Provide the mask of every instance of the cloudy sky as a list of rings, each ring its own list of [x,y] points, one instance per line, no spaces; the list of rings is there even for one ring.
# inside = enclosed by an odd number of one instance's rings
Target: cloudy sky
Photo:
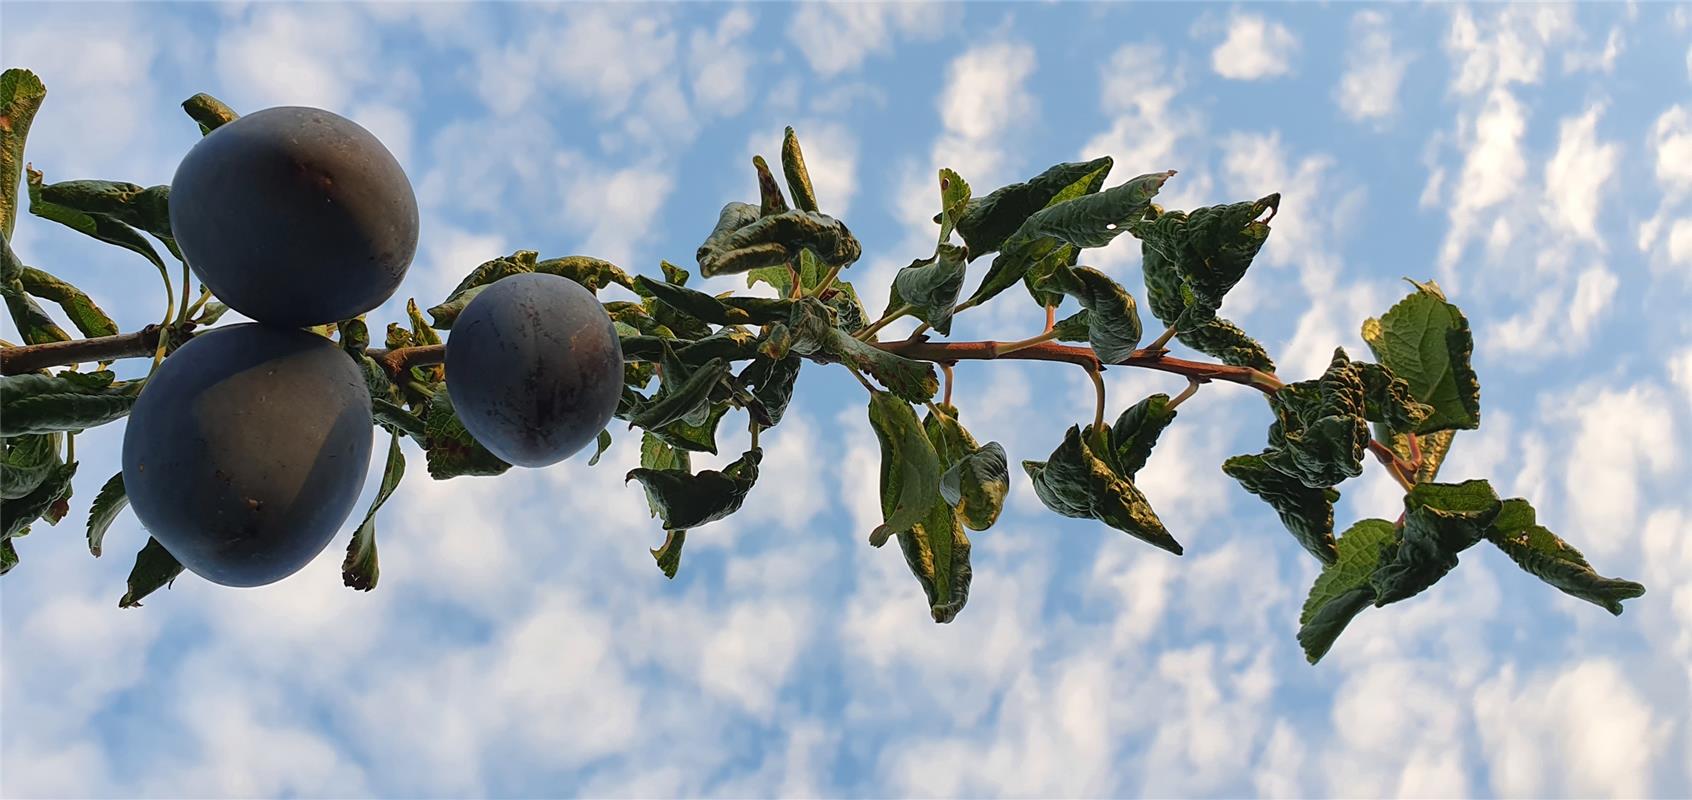
[[[1101,526],[1048,513],[1017,470],[1004,518],[975,539],[973,598],[954,624],[934,625],[897,551],[870,549],[877,453],[860,388],[839,368],[808,367],[745,510],[690,537],[680,576],[666,582],[646,552],[663,538],[623,471],[638,461],[636,438],[620,435],[604,462],[433,483],[410,448],[411,474],[380,517],[381,587],[367,595],[340,586],[341,539],[298,576],[264,589],[229,590],[186,576],[136,610],[115,607],[144,530],[126,514],[91,559],[78,524],[101,482],[118,469],[119,424],[81,436],[72,520],[18,542],[22,563],[0,583],[0,792],[9,797],[442,796],[1691,796],[1692,787],[1692,315],[1692,14],[1685,5],[855,5],[7,4],[0,29],[5,65],[33,68],[50,89],[27,155],[47,176],[165,183],[198,133],[176,104],[206,90],[240,110],[311,104],[351,116],[382,137],[410,174],[422,207],[422,244],[404,288],[373,320],[401,319],[405,296],[430,306],[480,261],[519,249],[596,255],[652,275],[661,257],[686,265],[725,201],[756,199],[751,155],[777,156],[783,125],[798,128],[824,210],[850,222],[866,254],[846,275],[877,311],[896,268],[932,251],[935,169],[954,167],[981,193],[1065,160],[1115,156],[1113,180],[1176,168],[1162,201],[1173,209],[1284,194],[1273,236],[1223,312],[1265,340],[1289,380],[1313,376],[1336,344],[1364,354],[1358,327],[1405,293],[1401,276],[1437,280],[1474,323],[1485,426],[1459,437],[1443,478],[1481,477],[1537,505],[1540,521],[1584,550],[1600,570],[1650,587],[1619,619],[1539,584],[1490,548],[1477,548],[1433,591],[1359,618],[1319,666],[1305,664],[1293,633],[1315,566],[1263,505],[1219,472],[1224,457],[1259,450],[1269,414],[1240,386],[1210,385],[1189,402],[1142,474],[1142,486],[1188,551],[1178,559]],[[1062,364],[961,365],[956,390],[964,424],[1021,458],[1043,458],[1093,404],[1084,374]],[[14,242],[23,259],[80,283],[129,331],[154,320],[162,289],[145,261],[26,216]],[[1042,314],[1015,289],[958,319],[955,338],[1020,338],[1038,331]],[[1374,466],[1341,488],[1340,523],[1398,511],[1394,485]],[[1140,293],[1138,244],[1126,237],[1083,258]],[[1180,379],[1119,368],[1108,373],[1112,412]]]

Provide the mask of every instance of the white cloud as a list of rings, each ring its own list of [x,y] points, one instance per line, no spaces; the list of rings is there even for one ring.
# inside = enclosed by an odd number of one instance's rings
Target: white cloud
[[[1625,45],[1621,27],[1617,26],[1611,28],[1601,49],[1586,50],[1571,48],[1564,51],[1563,68],[1565,73],[1588,71],[1609,74],[1614,72],[1615,64]]]
[[[1672,721],[1658,718],[1649,698],[1642,697],[1621,666],[1608,659],[1590,659],[1519,679],[1514,664],[1475,691],[1474,710],[1480,740],[1490,767],[1492,790],[1502,795],[1531,797],[1564,792],[1572,796],[1642,797],[1653,793],[1650,764],[1665,745]]]
[[[1654,155],[1654,169],[1656,179],[1663,192],[1671,198],[1677,198],[1692,191],[1692,113],[1685,107],[1677,104],[1664,111],[1652,125],[1647,141]]]
[[[1669,368],[1672,381],[1680,388],[1684,395],[1688,412],[1692,412],[1692,348],[1687,348],[1669,361]]]
[[[1540,79],[1547,50],[1563,42],[1576,30],[1573,7],[1537,6],[1505,6],[1488,19],[1477,21],[1467,7],[1455,11],[1445,42],[1446,50],[1457,63],[1451,89],[1461,95],[1471,95],[1516,83],[1533,84]]]
[[[1291,72],[1290,59],[1298,50],[1298,42],[1292,31],[1283,24],[1267,20],[1258,14],[1237,13],[1230,19],[1226,37],[1211,53],[1212,68],[1219,76],[1237,80],[1255,80],[1286,75]]]
[[[755,25],[754,16],[744,7],[735,7],[724,14],[714,31],[695,30],[689,40],[689,60],[691,64],[691,89],[702,110],[726,116],[737,114],[747,105],[751,95],[750,75],[756,59],[742,41]]]
[[[1511,356],[1531,355],[1540,358],[1579,353],[1588,345],[1597,324],[1607,311],[1619,286],[1619,278],[1600,263],[1583,271],[1573,283],[1558,281],[1543,288],[1535,295],[1531,306],[1489,327],[1482,346],[1490,355]]]
[[[1384,120],[1392,117],[1396,111],[1400,87],[1412,56],[1394,51],[1389,17],[1385,14],[1372,9],[1355,13],[1351,22],[1350,44],[1346,54],[1346,71],[1334,91],[1335,100],[1347,116],[1354,121]]]
[[[1653,382],[1642,382],[1623,389],[1582,390],[1565,396],[1563,405],[1549,409],[1549,417],[1572,424],[1563,477],[1568,506],[1577,529],[1610,533],[1594,536],[1583,545],[1588,554],[1608,555],[1619,552],[1635,535],[1649,476],[1666,476],[1681,458],[1680,451],[1663,443],[1677,441],[1678,431],[1667,397]]]
[[[1590,242],[1599,243],[1597,224],[1599,211],[1604,205],[1604,189],[1614,176],[1619,160],[1619,147],[1614,143],[1600,142],[1596,135],[1597,122],[1604,110],[1602,105],[1592,105],[1581,116],[1566,118],[1560,123],[1558,149],[1545,165],[1546,197],[1550,207],[1550,217],[1563,231]]]
[[[1004,154],[998,141],[1007,131],[1035,114],[1039,103],[1024,87],[1036,67],[1034,47],[1024,43],[1000,42],[976,47],[958,56],[948,65],[946,85],[939,100],[940,117],[947,134],[935,147],[937,157],[950,157],[955,169],[967,177],[991,175],[1003,170]]]
[[[920,42],[938,38],[955,15],[948,4],[933,2],[912,3],[817,3],[798,6],[788,27],[788,37],[818,75],[826,77],[856,69],[871,55],[885,54],[902,38]]]
[[[583,164],[576,167],[564,193],[564,204],[560,222],[569,228],[585,234],[585,239],[574,250],[639,269],[637,257],[643,247],[658,239],[657,217],[674,185],[674,178],[667,170],[656,166],[632,166],[611,170]]]

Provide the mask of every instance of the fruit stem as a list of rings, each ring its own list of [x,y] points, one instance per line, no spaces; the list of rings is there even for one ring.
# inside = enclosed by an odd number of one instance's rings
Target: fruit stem
[[[954,379],[953,368],[952,364],[943,362],[939,365],[944,376],[944,390],[942,403],[948,406],[952,404],[952,395]]]
[[[836,264],[829,269],[810,296],[819,297],[832,286],[843,266],[842,264]]]
[[[1387,469],[1390,475],[1408,492],[1414,489],[1415,483],[1405,474],[1414,475],[1415,471],[1387,446],[1378,440],[1371,439],[1368,448]]]
[[[1056,316],[1056,306],[1052,305],[1045,306],[1046,319],[1044,331],[1049,332],[1055,327]]]
[[[191,274],[188,263],[183,260],[182,269],[182,290],[180,300],[180,310],[176,319],[186,322],[189,317]]]
[[[749,426],[750,440],[749,449],[759,449],[759,436],[761,427],[756,421],[752,421]]]
[[[1106,389],[1102,377],[1101,370],[1098,366],[1088,365],[1085,368],[1095,387],[1096,399],[1095,417],[1093,425],[1095,431],[1103,431],[1106,397]]]
[[[1181,404],[1196,393],[1201,385],[1204,381],[1194,377],[1189,377],[1187,387],[1167,404],[1166,410],[1173,411]]]

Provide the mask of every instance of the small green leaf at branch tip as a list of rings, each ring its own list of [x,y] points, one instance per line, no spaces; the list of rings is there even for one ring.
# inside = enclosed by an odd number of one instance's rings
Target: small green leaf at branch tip
[[[166,286],[168,306],[174,306],[174,297],[169,269],[154,247],[133,227],[106,213],[97,213],[47,200],[42,197],[43,175],[39,170],[26,169],[27,183],[31,214],[58,223],[97,240],[129,250],[145,258],[155,266]]]
[[[967,182],[953,170],[942,168],[939,172],[939,179],[942,209],[939,217],[940,229],[938,240],[940,244],[948,243],[958,221],[966,211],[971,198],[971,188]]]
[[[964,249],[955,245],[940,244],[933,258],[913,262],[899,271],[894,278],[884,319],[896,312],[911,313],[943,335],[949,334],[952,314],[965,277]]]
[[[150,537],[145,546],[138,552],[135,563],[127,579],[127,591],[118,602],[119,608],[133,608],[142,606],[141,600],[161,588],[168,588],[185,569],[156,539]]]
[[[391,436],[383,474],[377,493],[363,520],[351,539],[342,567],[343,585],[358,591],[370,591],[376,587],[379,576],[379,569],[375,522],[377,512],[390,497],[404,476],[405,461],[398,433]]]
[[[5,438],[1,443],[4,452],[0,457],[0,500],[11,501],[26,497],[40,487],[64,461],[60,456],[62,434],[52,433]]]
[[[55,464],[35,488],[23,497],[0,504],[0,539],[7,540],[24,535],[35,520],[46,518],[49,524],[55,524],[59,518],[55,509],[62,510],[65,502],[71,495],[73,479],[78,466],[77,462]]]
[[[1320,378],[1287,384],[1268,398],[1277,420],[1269,428],[1269,449],[1262,454],[1265,463],[1313,488],[1330,487],[1361,474],[1363,461],[1370,439],[1370,431],[1364,419],[1364,388],[1356,363],[1349,361],[1343,350],[1337,348],[1328,368]]]
[[[587,462],[589,466],[596,466],[602,455],[608,450],[612,443],[612,437],[608,429],[602,429],[597,438],[595,451]]]
[[[128,502],[121,470],[115,474],[101,487],[91,506],[87,524],[87,540],[91,554],[97,558],[101,555],[104,536],[118,516],[127,506]]]
[[[1325,566],[1312,587],[1301,612],[1297,637],[1309,663],[1315,664],[1327,653],[1344,629],[1357,614],[1374,603],[1375,593],[1370,580],[1396,535],[1393,523],[1380,519],[1366,519],[1356,523],[1337,539],[1337,558]]]
[[[967,201],[963,212],[956,220],[956,230],[965,241],[972,259],[998,250],[1030,216],[1057,201],[1060,195],[1077,196],[1098,191],[1113,165],[1113,160],[1107,156],[1084,162],[1059,163],[1026,181],[1001,187],[984,196]],[[943,218],[938,214],[934,222],[941,223]]]
[[[687,531],[683,530],[668,530],[666,534],[666,539],[660,547],[649,551],[654,558],[659,568],[666,578],[673,580],[679,569],[683,547],[686,539]]]
[[[202,135],[207,135],[217,128],[238,118],[238,114],[221,101],[206,93],[197,93],[183,102],[182,106],[189,116],[199,125]]]
[[[74,286],[44,271],[31,267],[24,267],[20,279],[23,290],[32,295],[58,304],[79,332],[86,338],[118,335],[119,329],[115,322],[86,294]]]
[[[1262,455],[1236,455],[1224,462],[1222,470],[1250,493],[1268,502],[1286,528],[1306,551],[1325,564],[1333,564],[1338,558],[1333,532],[1334,524],[1334,507],[1340,493],[1331,488],[1312,488],[1268,465]]]
[[[1480,417],[1480,387],[1470,362],[1474,344],[1467,320],[1456,306],[1448,302],[1436,284],[1429,280],[1379,318],[1366,319],[1361,334],[1380,364],[1395,376],[1404,380],[1414,401],[1429,406],[1431,411],[1415,425],[1414,433],[1429,434],[1445,430],[1478,428]]]
[[[787,212],[789,207],[765,159],[760,155],[754,155],[753,160],[760,191],[760,217],[766,217]]]
[[[1087,312],[1088,340],[1102,362],[1117,363],[1124,361],[1134,354],[1142,337],[1142,326],[1133,297],[1119,284],[1098,270],[1090,267],[1063,268],[1056,269],[1047,285],[1075,298]]]
[[[1623,610],[1622,601],[1642,596],[1647,589],[1637,582],[1600,576],[1591,566],[1581,552],[1538,523],[1534,509],[1525,499],[1515,498],[1503,501],[1502,508],[1485,536],[1523,570],[1562,592],[1605,609],[1613,615],[1620,615]]]
[[[794,205],[801,211],[819,211],[818,201],[814,191],[801,149],[793,127],[788,125],[784,131],[781,157],[784,175],[793,199]]]
[[[45,98],[46,90],[38,76],[29,70],[13,68],[0,73],[0,118],[6,123],[0,126],[0,229],[0,238],[8,242],[12,239],[18,208],[18,187],[26,142],[34,118]]]

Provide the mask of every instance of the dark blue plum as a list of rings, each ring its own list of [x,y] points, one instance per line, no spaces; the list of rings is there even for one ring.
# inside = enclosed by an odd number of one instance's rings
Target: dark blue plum
[[[146,383],[127,420],[122,454],[124,485],[132,508],[147,531],[192,573],[226,586],[259,586],[283,579],[304,567],[326,547],[353,510],[367,474],[373,443],[370,394],[360,369],[338,346],[308,331],[242,323],[201,333],[168,357]]]
[[[608,315],[593,293],[571,279],[532,272],[506,277],[488,286],[469,303],[453,325],[446,346],[446,383],[455,411],[468,432],[487,449],[510,464],[528,467],[550,466],[574,454],[593,440],[615,414],[623,383],[623,358],[620,340]]]
[[[172,180],[168,206],[173,235],[186,261],[202,282],[229,307],[259,322],[300,328],[352,318],[376,308],[396,292],[415,254],[420,221],[413,188],[396,159],[373,135],[355,123],[328,111],[303,107],[275,107],[242,116],[201,139],[182,160]]]

